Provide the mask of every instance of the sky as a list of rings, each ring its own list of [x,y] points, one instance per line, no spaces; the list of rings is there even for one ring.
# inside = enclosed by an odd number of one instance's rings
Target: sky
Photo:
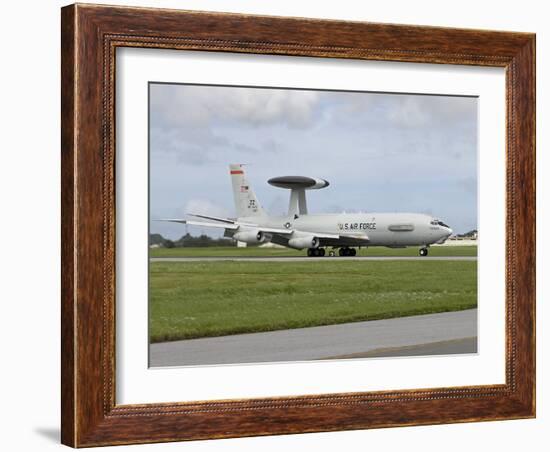
[[[456,233],[462,233],[477,227],[477,98],[426,95],[307,90],[151,83],[149,86],[150,218],[184,218],[186,213],[210,214],[216,216],[235,216],[228,165],[232,163],[245,163],[248,179],[262,206],[271,214],[284,214],[288,207],[289,191],[267,185],[268,178],[287,175],[299,175],[327,179],[331,184],[327,188],[307,192],[309,213],[352,212],[414,212],[432,214],[451,226]],[[150,233],[161,233],[165,238],[177,239],[186,233],[219,236],[213,229],[150,221]]]

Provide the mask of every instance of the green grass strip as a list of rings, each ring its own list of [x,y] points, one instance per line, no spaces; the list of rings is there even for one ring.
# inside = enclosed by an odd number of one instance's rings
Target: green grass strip
[[[310,262],[166,262],[150,263],[150,290],[149,321],[151,343],[182,339],[277,330],[468,309],[477,307],[477,261],[340,261],[336,259]]]

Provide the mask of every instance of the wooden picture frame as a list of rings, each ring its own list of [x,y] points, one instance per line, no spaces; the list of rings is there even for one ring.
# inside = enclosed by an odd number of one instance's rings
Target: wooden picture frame
[[[491,420],[529,418],[535,416],[535,38],[534,34],[275,17],[75,4],[62,9],[62,339],[61,360],[62,408],[62,443],[75,447],[187,440]],[[316,395],[310,396],[133,405],[115,404],[115,120],[114,89],[117,46],[301,56],[503,67],[506,73],[506,384],[498,385]]]

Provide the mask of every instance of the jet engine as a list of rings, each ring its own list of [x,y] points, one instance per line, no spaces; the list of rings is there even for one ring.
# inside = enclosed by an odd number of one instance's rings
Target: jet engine
[[[293,238],[288,241],[288,246],[292,248],[298,249],[311,248],[319,248],[320,242],[318,238],[314,236],[305,236],[301,237]]]
[[[246,230],[237,232],[233,236],[233,238],[238,241],[244,242],[248,244],[254,244],[261,243],[265,242],[268,238],[263,231],[253,230]]]

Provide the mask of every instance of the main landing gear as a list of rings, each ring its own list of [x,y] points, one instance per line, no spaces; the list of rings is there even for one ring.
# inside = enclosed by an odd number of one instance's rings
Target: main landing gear
[[[323,248],[309,248],[307,251],[307,256],[310,257],[324,257],[325,255],[325,249]]]
[[[323,248],[309,248],[307,251],[307,257],[324,257],[327,251]],[[349,248],[339,248],[338,253],[339,256],[351,257],[356,256],[357,250],[354,248]],[[336,253],[334,249],[329,252],[329,257],[335,257]]]
[[[419,255],[424,257],[428,255],[428,248],[426,247],[424,247],[419,249]]]
[[[354,248],[340,248],[339,251],[339,256],[356,256],[356,249]]]

